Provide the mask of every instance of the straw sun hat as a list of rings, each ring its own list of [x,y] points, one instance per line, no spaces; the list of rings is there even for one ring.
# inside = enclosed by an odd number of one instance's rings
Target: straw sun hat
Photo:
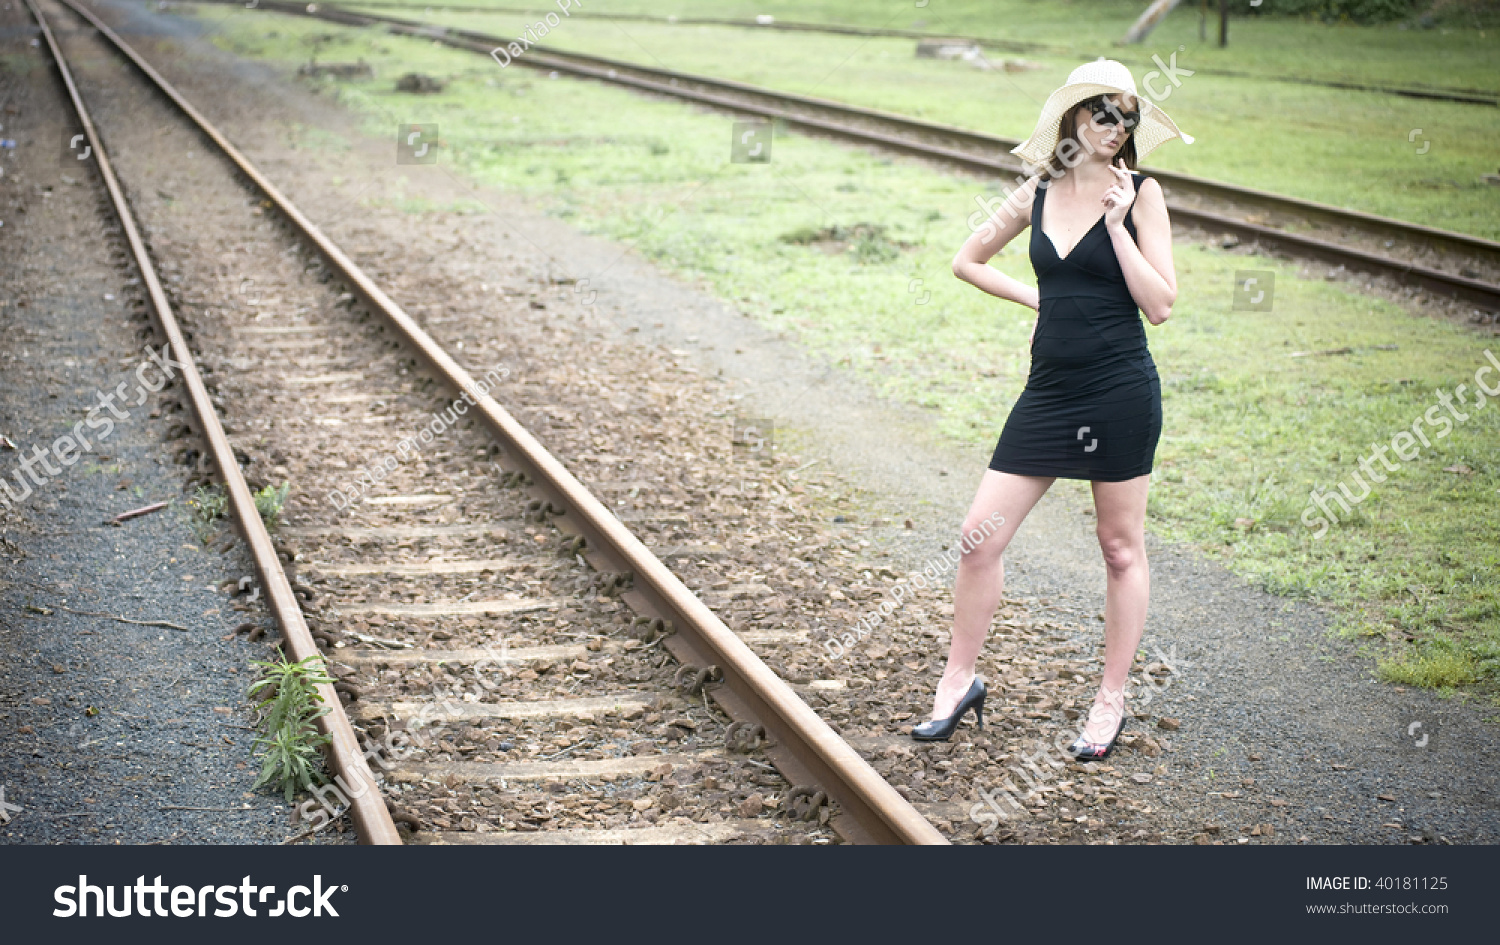
[[[1119,62],[1102,58],[1074,69],[1066,83],[1051,94],[1043,107],[1041,115],[1031,137],[1011,151],[1032,166],[1042,166],[1054,157],[1061,118],[1088,98],[1100,95],[1126,93],[1137,100],[1141,118],[1133,133],[1138,160],[1167,140],[1178,137],[1190,145],[1195,139],[1180,131],[1170,117],[1159,107],[1152,104],[1137,93],[1135,81],[1128,68]]]

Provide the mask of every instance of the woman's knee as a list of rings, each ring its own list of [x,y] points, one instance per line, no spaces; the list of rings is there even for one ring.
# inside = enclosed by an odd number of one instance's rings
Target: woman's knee
[[[966,560],[997,561],[1003,553],[1005,542],[992,519],[971,517],[963,523],[957,546]]]
[[[1143,536],[1113,532],[1101,529],[1098,533],[1099,544],[1107,568],[1113,572],[1126,572],[1145,560]]]

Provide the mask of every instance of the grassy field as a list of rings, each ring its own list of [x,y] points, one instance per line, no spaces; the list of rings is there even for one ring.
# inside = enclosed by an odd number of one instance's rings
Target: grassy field
[[[222,20],[226,48],[293,68],[305,59],[307,36],[326,35],[320,59],[370,61],[381,81],[337,83],[342,100],[368,117],[370,132],[388,137],[401,122],[439,122],[448,162],[480,182],[525,196],[582,229],[612,237],[865,377],[891,397],[931,409],[935,426],[956,441],[987,450],[1025,381],[1030,312],[988,298],[952,278],[948,265],[985,190],[981,184],[907,162],[796,135],[777,136],[769,165],[729,163],[730,122],[722,116],[593,84],[488,66],[483,58],[422,42],[287,18],[237,15]],[[1385,442],[1436,403],[1435,391],[1471,381],[1488,342],[1458,327],[1415,317],[1400,307],[1300,273],[1295,265],[1184,243],[1176,249],[1181,294],[1172,321],[1148,333],[1163,377],[1166,423],[1151,502],[1151,527],[1165,537],[1194,543],[1277,594],[1320,599],[1336,608],[1343,632],[1360,637],[1386,679],[1493,694],[1500,669],[1500,531],[1493,514],[1500,489],[1500,409],[1479,410],[1380,484],[1352,518],[1318,538],[1302,521],[1312,489],[1349,479],[1371,443]],[[1248,269],[1275,272],[1274,305],[1268,313],[1232,310],[1235,272]],[[419,97],[393,93],[391,77],[410,70],[453,77],[443,94]],[[1012,246],[993,265],[1022,279],[1032,279],[1024,248]],[[288,147],[329,147],[315,128],[289,131]],[[1293,356],[1346,348],[1346,354]]]
[[[982,71],[963,61],[917,60],[913,40],[568,18],[543,41],[550,45],[883,108],[1020,139],[1029,135],[1044,99],[1082,61],[1102,54],[1130,59],[1139,83],[1153,68],[1152,55],[1177,64],[1179,85],[1154,78],[1155,97],[1198,142],[1190,146],[1172,141],[1151,155],[1148,164],[1500,240],[1500,188],[1480,179],[1500,166],[1500,112],[1493,108],[1226,75],[1301,76],[1367,84],[1475,88],[1500,92],[1500,30],[1401,30],[1396,27],[1348,27],[1266,18],[1234,20],[1229,48],[1198,41],[1196,12],[1178,9],[1141,47],[1113,46],[1141,5],[1103,0],[1050,3],[1021,0],[964,3],[935,0],[921,10],[908,3],[845,3],[591,3],[592,11],[746,17],[762,12],[800,21],[827,20],[896,27],[925,23],[924,29],[1046,42],[1059,52],[1020,54],[1038,69],[1020,72]],[[416,5],[406,15],[506,36],[517,36],[534,17],[426,12]],[[993,63],[1016,55],[996,52]]]
[[[1141,45],[1129,47],[1116,44],[1146,4],[1136,0],[934,0],[920,8],[908,0],[592,0],[586,7],[575,5],[569,26],[602,14],[749,20],[764,14],[785,22],[915,30],[939,36],[970,36],[1035,46],[1035,50],[1085,59],[1102,55],[1144,65],[1155,51],[1163,55],[1180,46],[1192,46],[1210,58],[1204,68],[1277,78],[1291,76],[1369,84],[1500,90],[1500,65],[1494,55],[1500,42],[1499,24],[1456,18],[1430,29],[1409,29],[1398,23],[1375,26],[1321,23],[1280,17],[1231,17],[1230,45],[1218,47],[1216,14],[1211,17],[1206,41],[1200,40],[1198,8],[1190,3],[1170,14]],[[453,0],[454,6],[549,12],[558,8],[536,0]],[[399,0],[371,0],[368,7],[402,7],[424,18],[446,15],[439,7]],[[536,17],[497,13],[489,21],[520,26]],[[638,27],[627,20],[609,29],[627,43]],[[787,38],[787,32],[767,31],[770,36]],[[1441,66],[1434,66],[1433,54],[1441,55]]]

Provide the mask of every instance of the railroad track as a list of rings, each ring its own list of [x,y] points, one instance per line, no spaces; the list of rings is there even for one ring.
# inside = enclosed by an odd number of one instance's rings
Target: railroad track
[[[1098,51],[1090,52],[1039,43],[914,29],[868,27],[845,24],[802,22],[771,18],[757,19],[616,13],[576,10],[570,15],[581,18],[684,26],[703,25],[746,29],[820,33],[834,35],[942,41],[1010,52],[1025,52],[1072,58],[1086,58],[1099,55]],[[1404,87],[1342,81],[1291,75],[1269,75],[1219,69],[1198,68],[1199,74],[1284,82],[1353,91],[1373,92],[1427,100],[1445,101],[1492,107],[1500,106],[1500,96],[1489,90],[1457,87],[1431,86]],[[550,11],[546,9],[450,4],[360,2],[353,5],[363,9],[423,9],[465,13],[541,17]],[[1114,59],[1148,68],[1153,65],[1149,59],[1136,59],[1111,50]]]
[[[1500,242],[1150,167],[1141,169],[1162,182],[1173,217],[1189,225],[1296,257],[1321,261],[1471,304],[1492,312],[1500,311]],[[1020,141],[823,99],[786,93],[742,83],[532,45],[515,63],[539,70],[560,72],[777,122],[806,131],[926,159],[990,178],[1000,177],[995,189],[1012,185],[1024,169],[1009,152]],[[348,26],[383,28],[395,34],[418,37],[483,54],[514,39],[324,5],[301,5],[275,0],[261,0],[255,9],[319,19]]]
[[[324,689],[330,769],[338,778],[328,813],[349,815],[363,843],[400,843],[399,820],[425,842],[829,842],[944,843],[946,839],[746,645],[779,643],[778,630],[736,635],[488,392],[504,383],[506,372],[483,364],[469,372],[108,25],[73,0],[29,0],[129,245],[158,334],[179,360],[190,427],[177,442],[180,457],[222,481],[286,653],[294,660],[323,653],[338,681]],[[193,172],[215,183],[199,213],[205,249],[226,233],[262,250],[267,299],[251,298],[237,267],[199,261],[156,233],[149,248],[83,93],[113,109],[156,108],[161,120],[109,128],[108,140],[148,145],[175,139],[189,156],[206,141],[223,161]],[[300,488],[286,524],[271,534],[260,519],[243,466],[258,485],[291,476]],[[178,309],[238,293],[242,303],[184,322]],[[44,11],[61,5],[93,28],[54,33]],[[163,102],[124,77],[131,71],[146,78]],[[798,648],[812,645],[806,631],[782,631]],[[69,65],[69,50],[81,52],[82,82]],[[385,771],[383,789],[373,789],[372,766]],[[268,230],[267,210],[286,226]]]

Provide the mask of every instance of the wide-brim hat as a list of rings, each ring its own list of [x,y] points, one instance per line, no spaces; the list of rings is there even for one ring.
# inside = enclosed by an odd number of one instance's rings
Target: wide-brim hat
[[[1102,58],[1074,69],[1066,83],[1051,94],[1045,104],[1032,135],[1012,152],[1034,167],[1044,166],[1054,159],[1060,123],[1063,116],[1087,99],[1100,95],[1127,94],[1137,99],[1141,120],[1132,131],[1138,160],[1171,138],[1179,138],[1190,145],[1194,139],[1179,129],[1165,111],[1139,95],[1134,79],[1128,68],[1119,62]]]

